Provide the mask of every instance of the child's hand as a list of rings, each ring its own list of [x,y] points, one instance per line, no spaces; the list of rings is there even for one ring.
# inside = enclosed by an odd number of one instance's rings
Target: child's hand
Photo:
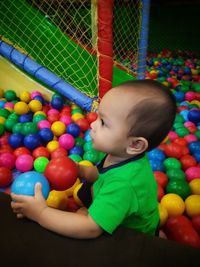
[[[21,218],[26,217],[37,222],[38,222],[41,214],[47,207],[46,201],[43,196],[41,190],[41,184],[39,183],[38,182],[35,186],[35,195],[33,196],[29,196],[19,195],[11,193],[11,197],[13,201],[11,202],[11,206],[13,210],[14,214],[15,212],[17,216],[17,218]]]

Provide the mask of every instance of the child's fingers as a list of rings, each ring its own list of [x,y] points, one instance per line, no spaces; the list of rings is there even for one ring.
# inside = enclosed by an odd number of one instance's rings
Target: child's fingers
[[[13,201],[20,202],[24,202],[25,200],[26,198],[27,200],[27,196],[23,195],[19,195],[12,193],[11,192],[11,197]]]
[[[24,218],[25,216],[21,213],[17,213],[17,218],[20,219]]]
[[[34,191],[35,191],[35,197],[38,198],[43,198],[42,191],[42,187],[41,183],[36,183]]]

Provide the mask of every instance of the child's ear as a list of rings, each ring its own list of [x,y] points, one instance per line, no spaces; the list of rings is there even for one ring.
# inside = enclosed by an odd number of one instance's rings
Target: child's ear
[[[127,151],[126,149],[127,154],[132,155],[136,155],[142,153],[147,150],[148,146],[148,142],[145,138],[141,137],[129,137],[128,142]]]

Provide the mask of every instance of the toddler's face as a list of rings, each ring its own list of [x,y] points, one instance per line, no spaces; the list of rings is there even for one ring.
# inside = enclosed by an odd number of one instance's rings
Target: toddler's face
[[[93,148],[100,151],[113,155],[118,156],[126,156],[126,149],[128,140],[128,136],[129,126],[127,122],[127,117],[129,110],[125,103],[121,102],[124,99],[121,99],[120,94],[121,93],[113,89],[107,93],[102,99],[100,103],[98,113],[98,117],[96,121],[91,124],[91,135],[93,143]]]

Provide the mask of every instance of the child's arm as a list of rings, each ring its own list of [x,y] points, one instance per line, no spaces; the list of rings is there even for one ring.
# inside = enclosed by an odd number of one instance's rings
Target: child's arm
[[[51,208],[46,205],[46,202],[42,195],[41,190],[41,184],[36,184],[35,189],[35,196],[28,196],[12,194],[11,195],[13,202],[11,202],[11,206],[13,210],[17,215],[18,218],[26,217],[38,223],[42,226],[47,229],[55,232],[62,235],[74,238],[95,238],[102,234],[103,230],[98,226],[89,214],[86,214],[67,212]]]
[[[87,181],[92,183],[96,181],[98,177],[98,171],[96,166],[85,166],[83,165],[77,164],[78,170],[78,177],[81,178],[85,179]]]

